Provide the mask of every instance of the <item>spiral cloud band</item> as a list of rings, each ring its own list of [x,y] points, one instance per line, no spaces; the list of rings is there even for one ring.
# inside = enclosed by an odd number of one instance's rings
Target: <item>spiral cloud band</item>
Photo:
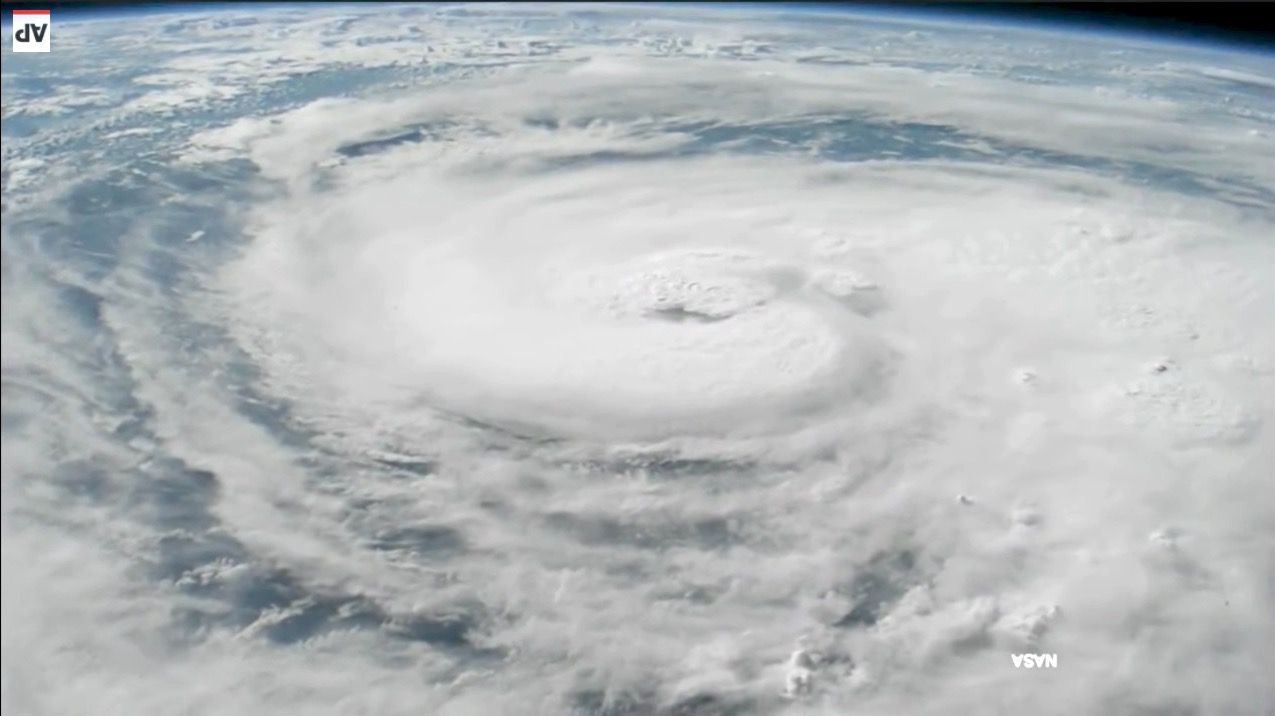
[[[133,19],[156,39],[144,48],[96,35],[114,19],[60,29],[58,51],[100,43],[116,52],[104,75],[144,66],[124,89],[70,83],[37,103],[5,74],[4,182],[4,708],[24,713],[641,714],[865,713],[1260,713],[1275,703],[1265,672],[1275,638],[1272,413],[1275,306],[1275,116],[1269,55],[947,23],[730,8],[334,7]],[[1014,668],[1020,653],[1057,653],[1056,670]],[[90,118],[59,134],[36,128],[75,112]]]

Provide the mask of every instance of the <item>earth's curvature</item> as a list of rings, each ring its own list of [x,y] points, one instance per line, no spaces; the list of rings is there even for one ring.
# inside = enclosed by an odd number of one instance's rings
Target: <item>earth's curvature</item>
[[[311,6],[177,10],[55,23],[50,54],[5,54],[3,69],[3,710],[7,714],[1263,714],[1275,707],[1269,675],[1275,595],[1275,376],[1275,56],[1250,50],[917,16],[731,7]],[[1057,668],[1022,668],[1022,654],[1056,655]]]

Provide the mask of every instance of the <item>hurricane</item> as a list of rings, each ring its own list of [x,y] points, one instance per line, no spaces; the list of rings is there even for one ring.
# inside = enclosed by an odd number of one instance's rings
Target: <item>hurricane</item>
[[[1275,55],[1255,50],[919,14],[736,6],[360,4],[180,9],[55,23],[48,55],[6,55],[3,77],[3,706],[11,714],[1091,714],[1261,714],[1275,706],[1269,673],[1275,594],[1275,373]],[[1056,654],[1056,669],[1022,669],[1021,653]]]

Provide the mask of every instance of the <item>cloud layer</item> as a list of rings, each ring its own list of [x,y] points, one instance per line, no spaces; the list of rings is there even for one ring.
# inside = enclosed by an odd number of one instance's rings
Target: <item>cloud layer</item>
[[[1272,623],[1272,442],[1275,186],[1268,57],[942,24],[743,12],[517,7],[265,11],[137,20],[150,45],[110,35],[108,21],[65,28],[58,48],[113,47],[101,88],[66,67],[4,69],[4,709],[25,713],[938,713],[1033,709],[1050,713],[1256,713],[1275,702],[1263,676]],[[1015,670],[1010,653],[1058,653],[1058,670]]]

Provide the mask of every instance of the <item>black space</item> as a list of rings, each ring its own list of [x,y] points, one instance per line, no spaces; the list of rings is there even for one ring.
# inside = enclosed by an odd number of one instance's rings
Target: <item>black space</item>
[[[881,8],[893,6],[958,11],[963,14],[987,17],[1003,16],[1022,21],[1033,20],[1075,25],[1100,26],[1113,30],[1162,34],[1183,39],[1220,40],[1228,39],[1275,49],[1275,3],[1268,2],[918,2],[872,2],[864,4]],[[840,3],[818,3],[822,5],[836,6]]]

